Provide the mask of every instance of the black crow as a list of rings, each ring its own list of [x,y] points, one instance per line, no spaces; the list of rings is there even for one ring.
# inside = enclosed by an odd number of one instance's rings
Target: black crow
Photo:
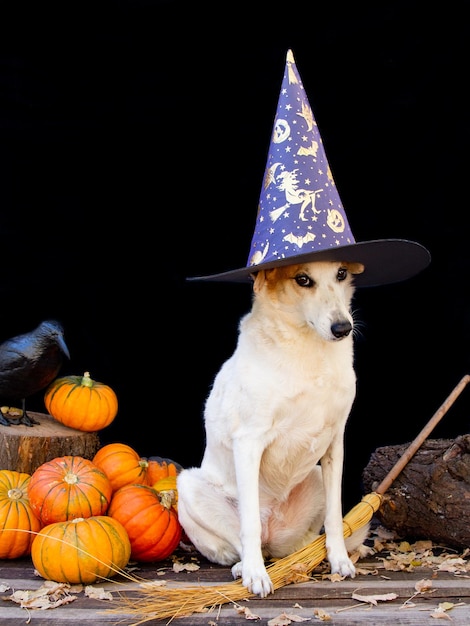
[[[17,418],[7,418],[0,410],[0,424],[6,425],[23,423],[29,427],[38,422],[25,412],[25,404],[26,398],[46,388],[56,377],[63,363],[64,357],[70,358],[69,351],[64,339],[62,325],[54,320],[47,320],[42,322],[33,331],[12,337],[0,344],[0,398],[11,401],[21,401],[22,415]]]

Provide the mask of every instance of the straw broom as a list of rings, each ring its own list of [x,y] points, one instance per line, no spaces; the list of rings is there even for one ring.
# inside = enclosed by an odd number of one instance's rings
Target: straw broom
[[[129,626],[136,626],[152,620],[183,617],[198,612],[206,612],[212,607],[227,603],[234,603],[254,596],[242,584],[240,579],[226,584],[172,588],[147,586],[142,588],[142,598],[127,598],[123,596],[119,602],[121,609],[111,609],[105,612],[125,612],[136,617],[137,621]],[[383,495],[452,405],[470,380],[470,375],[465,375],[422,430],[405,451],[385,477],[374,492],[368,494],[343,517],[343,533],[346,538],[369,522],[382,503]],[[275,590],[289,584],[308,580],[310,572],[327,557],[325,533],[305,547],[269,565],[267,569]],[[136,582],[144,582],[136,578]]]

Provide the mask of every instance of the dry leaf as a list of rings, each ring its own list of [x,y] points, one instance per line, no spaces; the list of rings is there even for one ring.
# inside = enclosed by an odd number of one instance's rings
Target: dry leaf
[[[333,582],[339,582],[345,579],[345,576],[341,576],[340,574],[336,573],[334,574],[326,574],[321,577],[324,579],[328,579],[332,581]]]
[[[174,562],[173,565],[173,571],[178,573],[182,571],[196,571],[200,569],[200,566],[195,563],[190,563]]]
[[[291,622],[291,621],[284,613],[268,621],[268,626],[288,626]]]
[[[310,579],[308,571],[307,565],[303,563],[295,563],[290,569],[290,573],[285,577],[286,584],[291,584],[299,582],[305,582]]]
[[[415,584],[415,590],[420,593],[424,593],[431,590],[433,588],[433,584],[431,580],[426,580],[422,579]]]
[[[352,593],[352,598],[361,602],[373,604],[373,605],[377,605],[379,601],[388,601],[396,599],[399,596],[395,593],[382,594],[372,595],[363,595]]]
[[[433,546],[433,542],[430,540],[417,540],[413,545],[413,549],[417,552],[422,552],[429,551],[431,550]]]
[[[304,618],[296,615],[288,614],[284,612],[278,616],[268,621],[268,626],[287,626],[293,622],[298,622],[309,621],[309,618]]]
[[[439,608],[434,611],[434,612],[430,614],[430,618],[431,617],[438,619],[446,619],[452,621],[452,618],[443,610]]]
[[[459,557],[452,557],[444,559],[438,566],[438,571],[445,571],[453,573],[457,573],[468,572],[469,570],[467,561]]]
[[[319,620],[322,621],[330,621],[332,620],[331,616],[322,609],[314,609],[314,618]]]
[[[454,608],[455,604],[450,602],[446,602],[439,603],[438,608],[445,611],[450,610],[453,608]]]
[[[70,595],[70,585],[63,583],[58,583],[51,581],[46,581],[42,586],[35,590],[19,590],[13,593],[10,597],[12,601],[18,603],[23,608],[44,610],[58,607],[76,600],[77,596]]]
[[[252,612],[248,607],[236,605],[236,609],[239,614],[243,614],[247,620],[258,620],[261,618],[260,617]]]
[[[85,596],[95,599],[105,600],[112,600],[113,598],[112,593],[101,588],[90,585],[87,585],[84,590]]]

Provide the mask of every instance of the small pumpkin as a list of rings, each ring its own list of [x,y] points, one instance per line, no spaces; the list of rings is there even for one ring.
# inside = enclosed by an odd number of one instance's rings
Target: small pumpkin
[[[28,486],[31,476],[27,473],[4,469],[0,471],[0,559],[13,559],[29,555],[35,535],[41,528],[41,524],[30,504],[28,496]]]
[[[28,485],[28,496],[32,509],[43,525],[80,518],[85,518],[98,515],[104,515],[108,508],[112,494],[112,486],[106,474],[91,461],[79,456],[64,456],[56,458],[44,463],[34,471]]]
[[[94,432],[102,429],[112,423],[118,413],[118,402],[116,394],[110,386],[92,379],[88,371],[82,376],[70,375],[55,379],[48,387],[45,392],[44,401],[46,409],[51,416],[68,427],[87,432]]]
[[[98,450],[92,460],[108,477],[114,491],[127,484],[147,484],[147,473],[148,463],[146,459],[140,457],[136,450],[127,444],[121,443],[111,443],[104,446]]]
[[[148,456],[147,484],[152,486],[161,479],[170,476],[176,476],[183,469],[181,465],[171,459],[159,456]]]
[[[156,491],[147,485],[130,484],[122,487],[114,493],[108,511],[108,515],[119,521],[127,531],[131,544],[131,558],[140,562],[150,562],[163,560],[172,554],[179,544],[182,533],[182,528],[175,510],[162,504]]]
[[[99,580],[105,580],[121,572],[129,561],[131,549],[130,540],[124,527],[115,519],[108,516],[94,516],[87,518],[76,518],[70,521],[58,522],[43,527],[32,542],[31,555],[33,566],[44,579],[73,584],[92,584]]]

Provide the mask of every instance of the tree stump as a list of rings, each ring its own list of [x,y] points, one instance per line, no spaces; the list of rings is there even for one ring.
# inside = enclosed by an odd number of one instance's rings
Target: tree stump
[[[385,493],[382,505],[376,513],[377,519],[386,527],[396,532],[401,538],[426,539],[460,549],[470,546],[470,435],[463,435],[454,440],[442,439],[425,441]],[[374,491],[409,445],[404,445],[380,447],[372,454],[369,462],[363,472],[363,482],[366,493]]]
[[[28,411],[28,415],[35,419],[39,423],[32,426],[12,424],[8,426],[0,425],[0,469],[8,469],[31,474],[42,464],[57,457],[72,455],[79,456],[92,460],[100,445],[98,434],[76,430],[61,424],[50,415]]]

